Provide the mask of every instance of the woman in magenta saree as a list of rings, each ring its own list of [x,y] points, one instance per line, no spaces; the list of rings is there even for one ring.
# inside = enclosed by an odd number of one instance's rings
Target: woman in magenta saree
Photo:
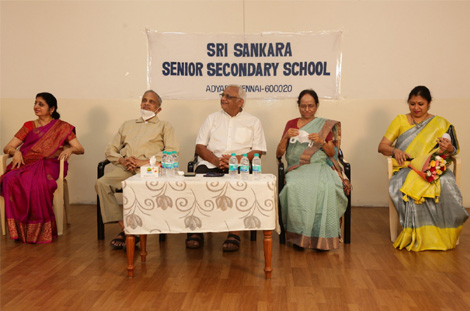
[[[0,177],[0,190],[5,202],[5,209],[9,233],[11,239],[19,240],[25,243],[52,243],[52,238],[57,236],[57,228],[52,205],[54,192],[57,187],[56,179],[58,178],[61,158],[68,159],[72,153],[80,154],[84,152],[83,148],[78,141],[75,135],[75,128],[66,122],[59,120],[60,116],[57,112],[57,102],[52,94],[46,93],[39,93],[36,98],[34,109],[38,119],[26,122],[9,143],[4,147],[4,152],[13,156],[13,160],[7,168],[6,173]],[[67,165],[65,165],[64,176],[67,171]]]

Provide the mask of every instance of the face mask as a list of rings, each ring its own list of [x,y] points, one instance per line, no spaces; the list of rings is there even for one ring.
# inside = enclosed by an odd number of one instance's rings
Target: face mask
[[[144,121],[146,121],[152,118],[156,115],[155,112],[147,110],[141,109],[141,117],[142,117]]]
[[[311,147],[313,145],[313,141],[312,141],[308,138],[309,134],[309,133],[303,130],[299,130],[299,135],[294,137],[291,137],[290,139],[290,143],[296,143],[294,142],[305,143],[309,143],[309,147]]]

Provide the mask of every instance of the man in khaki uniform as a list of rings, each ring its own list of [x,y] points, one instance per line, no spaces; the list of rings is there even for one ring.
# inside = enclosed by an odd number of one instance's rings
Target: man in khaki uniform
[[[110,162],[116,166],[111,172],[105,174],[102,178],[98,179],[95,185],[95,189],[99,197],[103,222],[105,223],[118,222],[121,227],[122,231],[118,236],[111,241],[111,246],[115,249],[122,249],[125,245],[125,238],[122,207],[120,207],[114,194],[117,189],[121,189],[121,182],[135,174],[140,172],[140,167],[149,164],[149,161],[152,156],[156,157],[157,162],[161,162],[162,154],[164,150],[169,151],[179,151],[179,145],[172,126],[168,122],[160,120],[156,115],[161,111],[162,100],[156,92],[149,90],[144,93],[141,103],[141,117],[137,119],[127,121],[123,123],[118,132],[106,147],[105,156]]]

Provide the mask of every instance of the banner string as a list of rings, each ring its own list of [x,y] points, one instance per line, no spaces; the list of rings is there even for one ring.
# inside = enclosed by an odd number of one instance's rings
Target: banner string
[[[245,8],[245,0],[243,0],[243,34],[246,34],[245,23],[245,11],[246,13]]]

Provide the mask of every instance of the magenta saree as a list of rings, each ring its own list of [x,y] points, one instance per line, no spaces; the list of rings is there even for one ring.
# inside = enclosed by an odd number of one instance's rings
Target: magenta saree
[[[63,148],[65,142],[75,138],[73,126],[60,120],[54,120],[46,126],[35,128],[32,122],[27,122],[15,136],[24,142],[20,149],[22,153],[25,164],[19,168],[11,169],[11,164],[7,167],[7,171],[0,179],[0,191],[4,197],[7,222],[11,239],[18,239],[25,243],[52,243],[52,238],[57,236],[57,230],[55,218],[52,206],[54,192],[57,187],[56,179],[58,178],[60,166],[58,155]],[[65,165],[64,177],[67,170],[67,165]]]

